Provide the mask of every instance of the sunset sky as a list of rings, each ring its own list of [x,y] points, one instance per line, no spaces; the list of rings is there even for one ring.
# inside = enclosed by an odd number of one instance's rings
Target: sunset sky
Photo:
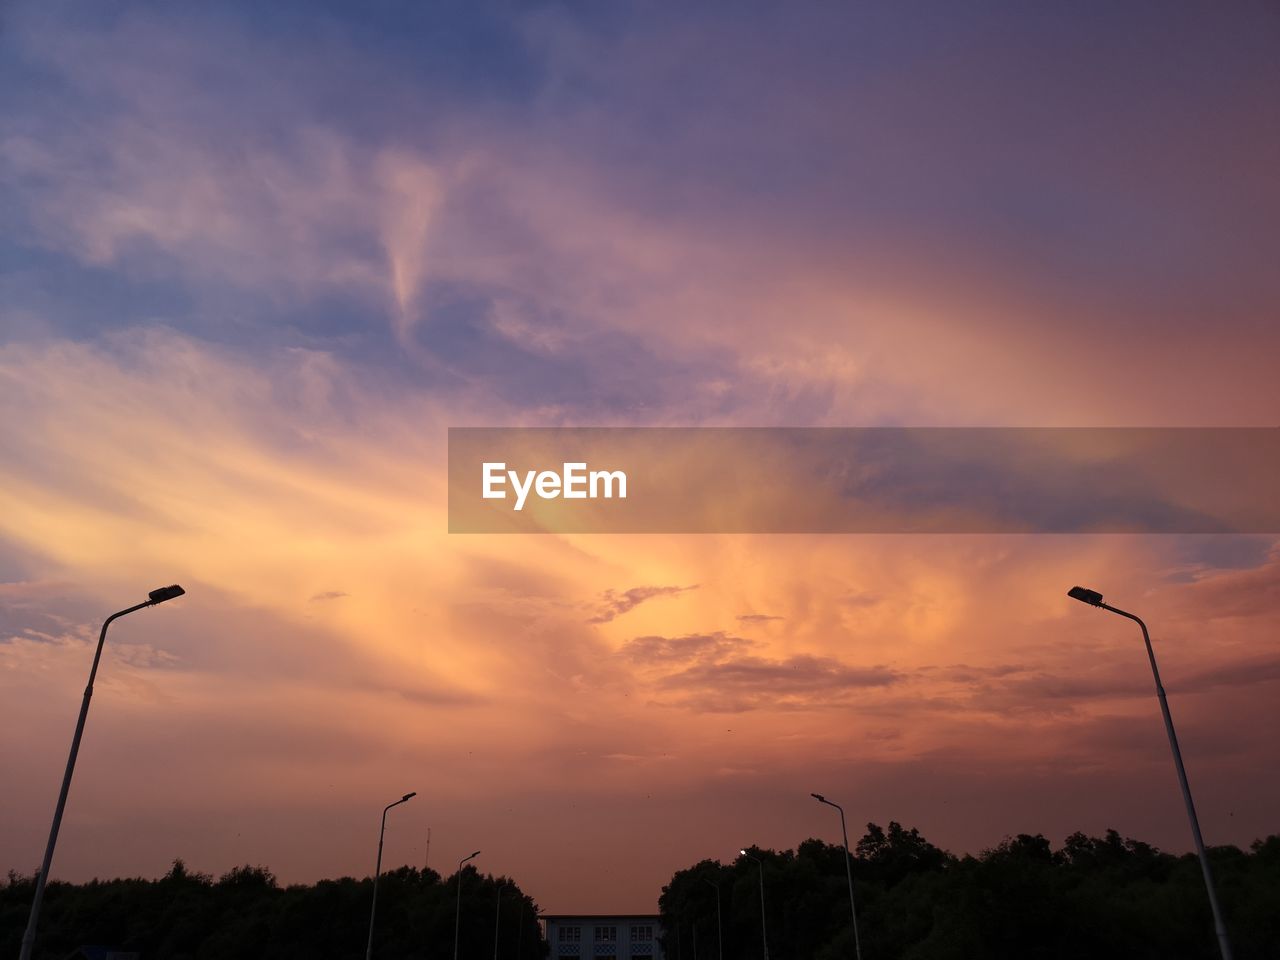
[[[967,4],[295,3],[276,4],[6,3],[0,13],[0,782],[0,870],[38,867],[98,628],[106,615],[176,581],[189,596],[116,622],[110,633],[52,873],[63,879],[163,874],[176,856],[206,873],[262,863],[287,882],[372,873],[381,807],[413,789],[419,796],[389,816],[384,865],[429,863],[444,874],[475,848],[481,870],[512,875],[545,911],[650,911],[673,870],[750,845],[791,847],[811,835],[838,842],[839,822],[810,792],[843,802],[855,837],[866,822],[898,820],[958,854],[996,845],[1006,834],[1117,830],[1180,853],[1192,846],[1139,633],[1131,624],[1065,597],[1080,582],[1150,622],[1207,843],[1243,845],[1280,829],[1280,539],[1275,536],[999,535],[449,535],[446,430],[461,426],[1277,426],[1280,422],[1280,9],[1271,3]]]

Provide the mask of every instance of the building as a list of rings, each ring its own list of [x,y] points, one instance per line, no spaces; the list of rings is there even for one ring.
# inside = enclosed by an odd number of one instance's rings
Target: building
[[[550,960],[561,958],[577,958],[583,960],[606,957],[621,960],[665,960],[659,937],[660,931],[658,915],[620,915],[542,915],[545,937],[549,947]]]

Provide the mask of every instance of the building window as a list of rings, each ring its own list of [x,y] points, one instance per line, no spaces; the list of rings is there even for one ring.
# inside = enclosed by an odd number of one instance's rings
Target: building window
[[[577,926],[562,926],[558,928],[558,938],[560,942],[580,942],[581,938],[581,928]]]
[[[596,926],[594,937],[596,942],[606,942],[611,943],[617,941],[617,926]]]
[[[651,925],[631,926],[631,942],[636,943],[645,942],[649,942],[653,940],[653,929]]]

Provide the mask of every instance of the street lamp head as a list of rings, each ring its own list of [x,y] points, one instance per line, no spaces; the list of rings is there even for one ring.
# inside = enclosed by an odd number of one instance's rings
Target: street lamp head
[[[748,854],[746,849],[740,849],[740,854],[744,856],[747,856]]]
[[[148,595],[151,604],[158,604],[181,596],[185,594],[185,590],[177,584],[173,584],[150,591]]]
[[[825,798],[823,795],[816,793],[811,793],[811,797],[812,797],[820,802],[826,803]]]
[[[478,850],[474,852],[466,859],[471,859],[480,855],[481,851]]]
[[[1074,586],[1069,590],[1067,595],[1072,598],[1085,603],[1096,606],[1100,605],[1103,599],[1103,595],[1096,591],[1079,586]]]
[[[416,795],[416,791],[407,794],[403,796],[401,802],[404,802],[410,799]]]

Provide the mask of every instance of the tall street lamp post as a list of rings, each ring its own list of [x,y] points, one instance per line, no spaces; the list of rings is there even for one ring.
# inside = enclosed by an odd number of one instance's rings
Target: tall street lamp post
[[[477,850],[470,855],[459,861],[456,877],[457,894],[456,899],[455,930],[453,960],[457,960],[458,956],[460,921],[461,889],[462,877],[462,869],[465,864],[479,855],[481,851]]]
[[[761,909],[762,931],[763,960],[769,960],[765,911],[764,883],[763,864],[761,859],[748,853],[746,849],[741,849],[740,854],[745,857],[756,862],[759,868],[759,878]]]
[[[821,803],[836,808],[839,812],[841,821],[844,852],[855,942],[855,953],[857,960],[861,960],[860,944],[851,870],[851,856],[849,850],[846,825],[844,812],[841,806],[816,793],[811,793],[812,797]]]
[[[377,894],[381,860],[387,812],[393,807],[406,802],[416,795],[416,790],[405,795],[400,799],[386,806],[382,814],[377,857],[373,888],[373,894],[366,956],[366,960],[371,960]]]
[[[115,620],[145,607],[156,605],[186,594],[181,586],[175,584],[150,591],[148,600],[112,614],[103,623],[82,702],[40,872],[37,878],[33,901],[20,952],[20,960],[31,960],[40,910],[77,757],[80,746],[98,668],[108,627]]]
[[[1153,675],[1157,694],[1200,864],[1210,904],[1222,960],[1232,960],[1232,950],[1216,894],[1210,864],[1200,830],[1165,692],[1161,681],[1148,630],[1143,620],[1136,615],[1104,603],[1102,593],[1076,585],[1067,592],[1069,597],[1129,619],[1140,626]]]

